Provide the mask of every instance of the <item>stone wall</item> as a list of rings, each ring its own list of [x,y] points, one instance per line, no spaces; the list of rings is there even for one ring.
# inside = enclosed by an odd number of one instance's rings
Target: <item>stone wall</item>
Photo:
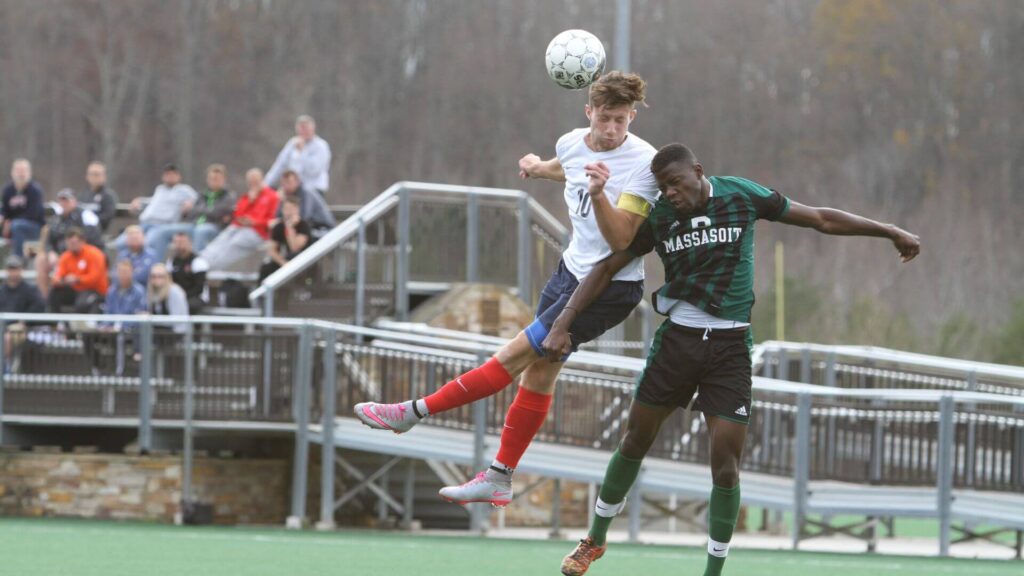
[[[182,496],[182,462],[180,457],[96,454],[0,452],[0,516],[33,516],[78,517],[173,522]],[[213,504],[213,522],[220,524],[283,524],[287,513],[287,499],[290,482],[288,462],[282,459],[255,460],[197,457],[194,464],[193,486],[197,501]]]

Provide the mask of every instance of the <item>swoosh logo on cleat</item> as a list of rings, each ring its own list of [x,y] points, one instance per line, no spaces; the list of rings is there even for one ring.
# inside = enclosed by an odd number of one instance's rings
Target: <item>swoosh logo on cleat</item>
[[[495,491],[492,493],[492,497],[499,498],[507,496],[510,494],[509,492]]]

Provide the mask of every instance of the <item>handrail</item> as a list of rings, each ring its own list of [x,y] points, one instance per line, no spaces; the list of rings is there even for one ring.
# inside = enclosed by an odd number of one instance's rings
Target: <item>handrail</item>
[[[183,323],[266,326],[298,329],[308,327],[373,338],[378,338],[436,348],[438,355],[450,351],[491,354],[498,346],[462,339],[433,337],[422,334],[364,327],[322,320],[275,318],[247,318],[208,316],[96,315],[0,313],[0,322],[22,321],[27,322],[81,321],[108,322],[129,322],[140,324],[170,325]],[[882,400],[900,402],[938,402],[948,396],[957,404],[998,404],[1024,407],[1024,397],[996,395],[988,393],[964,391],[908,389],[841,388],[793,382],[754,376],[753,387],[757,391],[817,397],[840,397]],[[570,357],[568,364],[620,371],[624,370],[638,372],[642,369],[644,362],[640,359],[593,352],[579,352]]]
[[[526,193],[520,190],[430,183],[410,181],[401,181],[392,185],[290,261],[266,278],[263,283],[249,294],[250,301],[255,301],[300,274],[328,253],[352,238],[358,233],[361,222],[365,225],[380,217],[397,203],[399,194],[403,192],[415,192],[469,195],[520,200],[526,200],[532,214],[561,236],[560,241],[565,239],[567,232],[564,226]]]
[[[1024,367],[1019,367],[959,359],[941,357],[870,346],[836,345],[827,345],[781,341],[767,341],[760,344],[766,352],[781,350],[799,352],[806,350],[817,353],[897,363],[907,366],[923,367],[962,373],[973,373],[977,376],[988,376],[1024,380]]]

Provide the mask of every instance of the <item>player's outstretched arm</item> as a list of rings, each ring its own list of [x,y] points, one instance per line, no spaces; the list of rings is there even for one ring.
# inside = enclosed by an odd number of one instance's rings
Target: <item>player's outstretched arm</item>
[[[893,242],[903,262],[908,262],[920,253],[920,241],[919,237],[892,224],[885,224],[857,215],[836,209],[811,207],[790,201],[790,208],[778,220],[787,224],[811,228],[825,234],[835,235],[866,236],[886,238]]]
[[[616,252],[626,250],[635,237],[638,230],[646,219],[646,211],[630,205],[638,202],[643,208],[647,207],[643,200],[624,192],[620,198],[620,207],[613,206],[604,192],[604,188],[611,175],[609,168],[602,162],[585,165],[584,170],[590,180],[589,191],[594,214],[600,231],[612,250]]]
[[[538,156],[534,154],[528,154],[519,160],[519,176],[524,179],[533,178],[546,179],[559,182],[565,182],[566,179],[563,168],[557,157],[544,161]]]
[[[558,362],[573,350],[569,330],[575,318],[599,296],[609,286],[615,274],[637,257],[628,252],[616,252],[593,267],[591,271],[577,287],[568,302],[554,322],[551,329],[542,344],[546,357],[553,362]]]

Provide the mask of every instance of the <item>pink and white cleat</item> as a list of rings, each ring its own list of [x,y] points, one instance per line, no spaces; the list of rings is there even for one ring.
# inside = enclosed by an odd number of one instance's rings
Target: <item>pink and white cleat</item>
[[[405,433],[418,423],[419,419],[412,408],[412,400],[396,404],[384,404],[372,402],[357,403],[354,407],[355,415],[366,425],[374,429],[389,430],[397,434]]]
[[[486,471],[478,473],[473,479],[461,485],[442,488],[439,492],[440,496],[447,501],[463,505],[470,503],[488,503],[497,508],[503,508],[512,502],[513,490],[510,476],[490,469]]]

